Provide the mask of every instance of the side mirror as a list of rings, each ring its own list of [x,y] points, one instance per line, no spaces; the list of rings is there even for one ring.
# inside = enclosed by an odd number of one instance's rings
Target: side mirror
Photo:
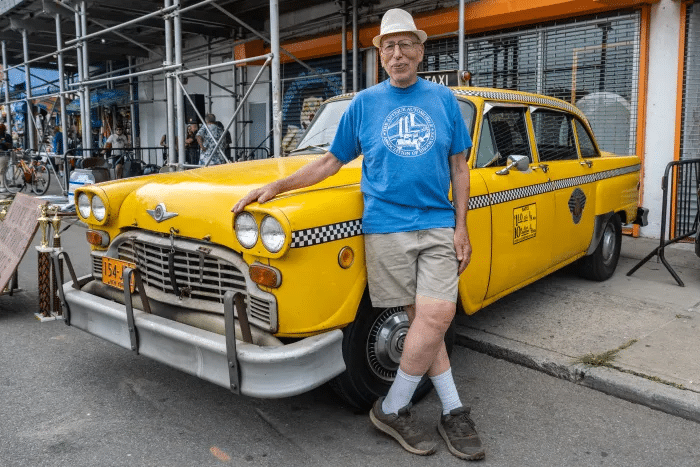
[[[510,171],[510,169],[514,168],[521,172],[525,171],[529,169],[529,159],[527,156],[519,155],[512,155],[508,157],[508,165],[502,169],[496,172],[497,175],[507,175]]]

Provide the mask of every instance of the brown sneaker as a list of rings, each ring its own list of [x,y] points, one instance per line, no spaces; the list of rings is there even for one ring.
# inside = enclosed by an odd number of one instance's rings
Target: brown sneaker
[[[460,407],[451,411],[449,415],[442,415],[438,424],[438,431],[445,441],[450,452],[454,455],[462,459],[469,460],[479,460],[485,458],[485,452],[482,446],[481,441],[475,429],[475,423],[470,417],[470,407]]]
[[[375,427],[396,439],[404,449],[414,454],[421,455],[429,455],[434,453],[437,443],[429,438],[424,431],[419,429],[413,419],[411,409],[411,404],[399,410],[399,414],[385,414],[382,409],[382,404],[385,397],[381,397],[375,403],[370,413],[370,419]]]

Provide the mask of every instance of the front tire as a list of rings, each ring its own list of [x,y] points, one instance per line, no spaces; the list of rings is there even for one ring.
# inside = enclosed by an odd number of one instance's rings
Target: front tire
[[[594,253],[579,260],[578,271],[581,276],[587,279],[598,281],[603,281],[609,279],[614,273],[618,263],[621,247],[621,237],[622,229],[619,215],[613,214],[608,220],[605,225],[602,237]]]
[[[347,370],[331,381],[331,386],[343,400],[355,408],[362,410],[368,410],[377,398],[386,395],[395,377],[398,368],[404,341],[409,325],[408,317],[402,307],[382,308],[373,308],[366,292],[361,302],[355,321],[344,329],[343,354]],[[425,376],[414,393],[413,402],[416,402],[428,394],[432,387],[430,379]],[[455,320],[445,334],[445,339],[448,355],[452,353],[455,337]]]

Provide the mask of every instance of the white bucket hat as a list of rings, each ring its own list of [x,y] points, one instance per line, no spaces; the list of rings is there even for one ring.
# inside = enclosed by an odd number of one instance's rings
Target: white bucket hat
[[[372,41],[375,47],[379,47],[382,39],[385,35],[391,34],[408,32],[416,35],[420,41],[420,43],[424,43],[427,39],[427,34],[423,31],[416,28],[413,18],[407,11],[400,9],[389,9],[384,15],[381,22],[380,30],[380,34],[374,37]]]

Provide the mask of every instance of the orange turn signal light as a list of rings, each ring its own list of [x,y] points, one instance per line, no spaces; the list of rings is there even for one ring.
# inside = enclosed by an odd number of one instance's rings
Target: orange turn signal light
[[[281,282],[281,273],[275,268],[256,262],[250,266],[249,273],[251,280],[257,284],[265,287],[276,288],[280,286]]]
[[[100,247],[105,247],[109,245],[109,235],[107,232],[96,230],[86,230],[86,239],[89,244]]]
[[[350,247],[346,246],[341,249],[338,256],[338,262],[341,268],[346,269],[350,267],[354,262],[354,250]]]

